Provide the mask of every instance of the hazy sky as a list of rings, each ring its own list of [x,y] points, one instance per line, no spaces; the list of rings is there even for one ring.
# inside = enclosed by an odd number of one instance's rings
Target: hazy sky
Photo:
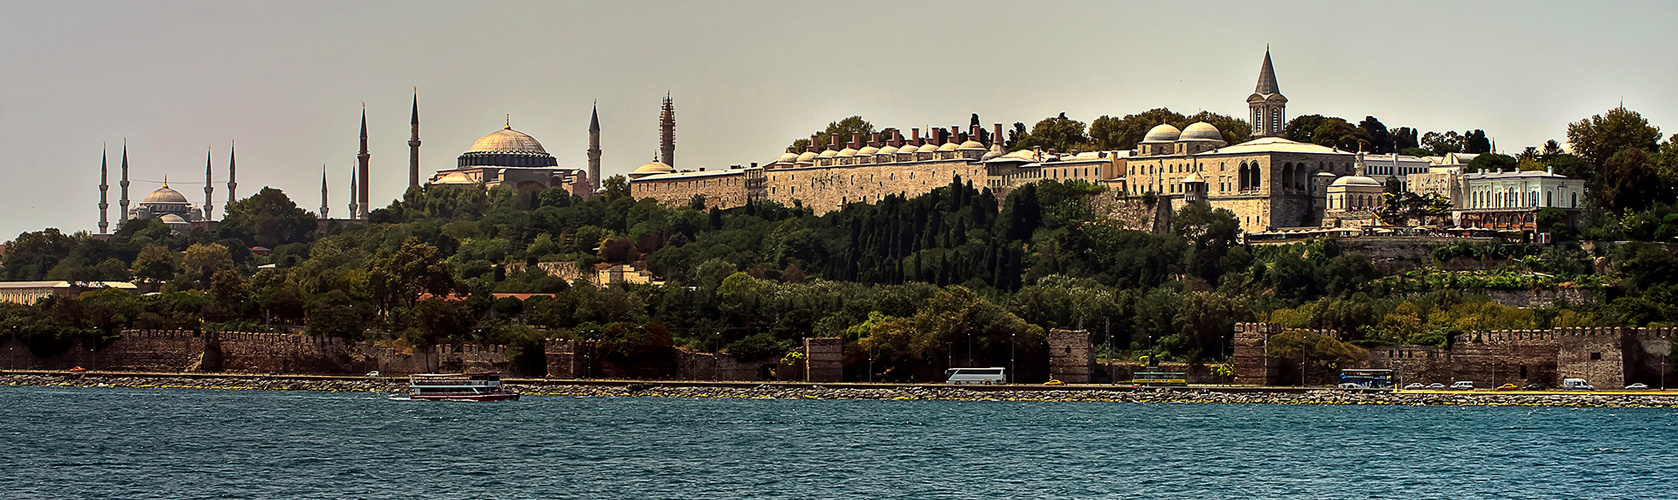
[[[238,196],[269,186],[281,188],[306,210],[317,210],[322,164],[330,171],[332,216],[345,216],[363,101],[371,134],[372,204],[382,208],[406,189],[409,102],[418,87],[422,124],[422,177],[454,165],[456,156],[511,115],[513,127],[537,138],[562,166],[585,166],[589,106],[599,100],[604,175],[624,173],[649,160],[657,147],[658,101],[668,90],[676,101],[678,169],[772,161],[790,143],[839,118],[859,113],[879,127],[965,126],[975,111],[985,123],[1033,122],[1061,112],[1081,121],[1163,107],[1185,113],[1206,110],[1243,117],[1268,43],[1290,116],[1320,114],[1430,130],[1484,129],[1506,153],[1564,136],[1566,124],[1624,103],[1670,133],[1678,131],[1676,2],[1322,2],[644,2],[42,2],[10,0],[0,4],[0,198],[0,239],[46,227],[97,231],[100,147],[111,152],[111,220],[116,228],[120,149],[127,138],[136,204],[166,176],[196,204],[201,203],[206,146],[215,165],[215,217],[223,212],[229,143],[238,141]]]

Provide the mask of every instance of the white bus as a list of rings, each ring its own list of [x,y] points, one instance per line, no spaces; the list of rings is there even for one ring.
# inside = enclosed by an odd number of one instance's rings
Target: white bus
[[[991,385],[1007,383],[1005,368],[999,367],[990,367],[988,368],[951,368],[946,370],[947,379],[946,384],[952,385],[975,384]]]

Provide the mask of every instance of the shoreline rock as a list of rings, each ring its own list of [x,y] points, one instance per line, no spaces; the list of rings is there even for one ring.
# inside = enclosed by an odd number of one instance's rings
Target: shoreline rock
[[[950,387],[791,387],[770,385],[746,386],[687,386],[650,383],[628,385],[597,385],[537,382],[508,384],[525,395],[550,396],[858,400],[1088,402],[1113,403],[1363,405],[1424,406],[1539,406],[1562,407],[1678,407],[1678,394],[1657,393],[1639,394],[1557,393],[1538,394],[1357,392],[1325,388],[1306,392],[1220,391],[1216,388],[1158,389],[974,390]],[[304,379],[260,376],[194,377],[103,375],[89,378],[76,374],[0,374],[0,385],[248,390],[297,390],[339,392],[407,392],[407,383],[398,379]]]

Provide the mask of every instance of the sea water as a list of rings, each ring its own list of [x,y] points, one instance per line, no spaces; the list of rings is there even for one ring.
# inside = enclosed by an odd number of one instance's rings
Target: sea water
[[[1670,498],[1678,496],[1678,409],[1601,408],[1325,406],[1031,402],[977,402],[528,396],[516,403],[389,402],[384,394],[281,391],[38,387],[0,387],[0,498],[327,498],[916,498]]]

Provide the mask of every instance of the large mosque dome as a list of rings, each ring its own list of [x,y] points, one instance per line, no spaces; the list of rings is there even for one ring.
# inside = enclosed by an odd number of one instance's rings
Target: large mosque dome
[[[1222,134],[1216,127],[1206,122],[1202,121],[1190,125],[1183,130],[1178,140],[1199,140],[1224,141]]]
[[[142,205],[160,205],[164,204],[175,205],[186,205],[190,203],[188,199],[182,194],[164,184],[161,188],[154,191],[146,196],[141,202]]]
[[[546,154],[545,149],[536,139],[524,133],[508,128],[503,128],[481,138],[475,142],[468,152],[501,152]]]
[[[458,164],[460,168],[480,166],[529,167],[557,167],[557,162],[552,155],[548,154],[540,143],[530,135],[511,129],[509,125],[477,140],[468,151],[460,155]]]

